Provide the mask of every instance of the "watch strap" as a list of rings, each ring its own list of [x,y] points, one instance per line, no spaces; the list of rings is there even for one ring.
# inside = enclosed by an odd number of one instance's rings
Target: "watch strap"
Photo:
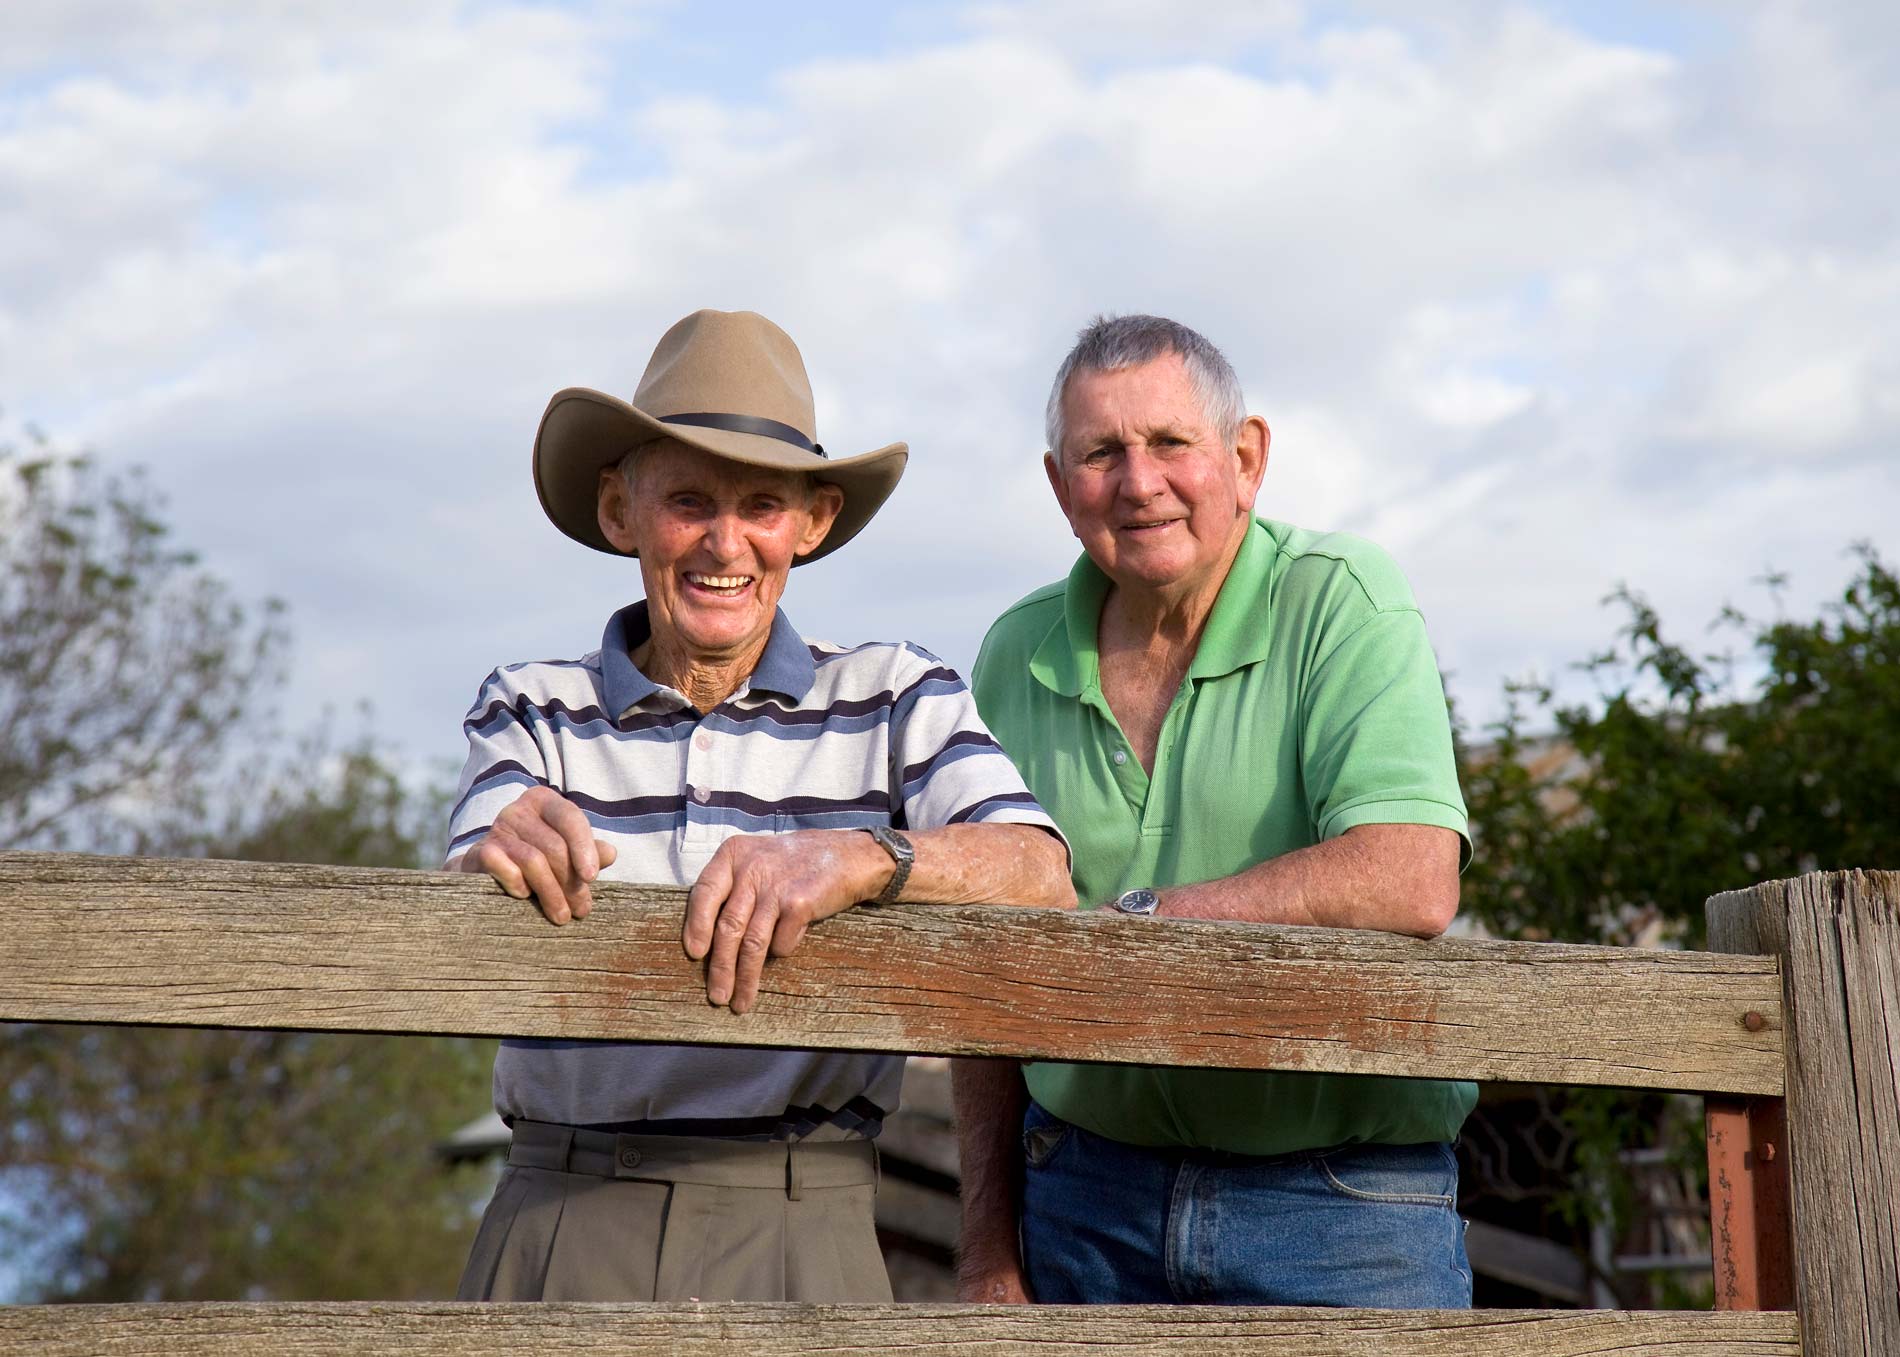
[[[906,885],[914,863],[915,851],[912,842],[899,831],[885,826],[875,826],[867,830],[876,842],[892,857],[895,867],[893,874],[883,889],[871,903],[886,904],[895,902]]]

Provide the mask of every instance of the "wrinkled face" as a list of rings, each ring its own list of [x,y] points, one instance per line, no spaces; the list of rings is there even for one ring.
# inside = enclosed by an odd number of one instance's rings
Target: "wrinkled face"
[[[793,561],[821,545],[843,502],[836,486],[811,483],[800,474],[747,466],[664,440],[640,452],[633,490],[613,467],[601,472],[598,521],[614,546],[639,553],[654,641],[708,664],[736,658],[765,643]]]
[[[1095,563],[1121,588],[1171,594],[1217,584],[1244,533],[1265,466],[1268,435],[1264,421],[1252,416],[1242,426],[1236,447],[1229,447],[1208,418],[1180,356],[1168,354],[1140,366],[1111,371],[1077,371],[1062,399],[1063,445],[1046,459],[1048,478],[1073,531]]]

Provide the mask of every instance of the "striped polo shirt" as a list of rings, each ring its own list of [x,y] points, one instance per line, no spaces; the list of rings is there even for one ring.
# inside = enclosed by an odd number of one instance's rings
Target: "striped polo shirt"
[[[1024,823],[1060,834],[982,722],[963,679],[934,656],[908,643],[873,643],[847,648],[802,640],[782,611],[776,615],[764,654],[748,681],[711,712],[701,713],[680,693],[646,678],[629,657],[648,637],[647,605],[641,601],[613,615],[598,651],[577,661],[532,662],[504,667],[486,679],[464,723],[470,749],[450,823],[450,861],[477,844],[504,807],[533,785],[549,786],[579,806],[618,855],[601,879],[689,886],[725,839],[735,834],[891,826],[923,830],[967,822]],[[783,1140],[873,1136],[897,1102],[903,1058],[860,1053],[515,1039],[502,1042],[494,1073],[495,1106],[501,1116],[662,1134],[697,1134]]]

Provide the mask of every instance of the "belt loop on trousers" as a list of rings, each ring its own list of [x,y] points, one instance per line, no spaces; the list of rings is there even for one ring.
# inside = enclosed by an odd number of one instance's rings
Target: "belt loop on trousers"
[[[791,1200],[798,1200],[802,1199],[801,1182],[800,1159],[795,1142],[787,1141],[786,1147],[787,1197]]]

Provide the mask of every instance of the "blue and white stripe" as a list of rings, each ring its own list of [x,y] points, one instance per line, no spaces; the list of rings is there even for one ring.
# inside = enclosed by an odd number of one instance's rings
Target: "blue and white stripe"
[[[703,716],[677,691],[657,685],[635,668],[629,655],[647,636],[646,604],[638,602],[609,619],[600,650],[580,660],[511,664],[488,676],[464,723],[470,750],[451,820],[451,861],[480,841],[502,809],[535,784],[555,788],[585,811],[597,835],[619,851],[603,879],[689,885],[730,835],[890,825],[920,829],[979,822],[1032,824],[1060,833],[984,726],[962,679],[933,655],[907,643],[875,643],[847,648],[805,641],[779,612],[762,658],[746,686]],[[900,1058],[849,1053],[507,1042],[497,1058],[494,1093],[500,1114],[569,1124],[635,1126],[664,1122],[671,1133],[702,1126],[708,1133],[830,1137],[875,1134],[878,1113],[894,1109],[903,1066]]]

